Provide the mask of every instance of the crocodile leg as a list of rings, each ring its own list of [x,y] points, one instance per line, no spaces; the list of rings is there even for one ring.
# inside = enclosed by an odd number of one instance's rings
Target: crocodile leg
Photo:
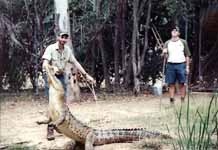
[[[84,149],[84,144],[82,144],[73,140],[71,141],[70,141],[65,144],[64,145],[64,150],[84,150],[85,148]]]
[[[95,136],[93,132],[89,132],[87,136],[86,137],[85,146],[85,150],[94,150],[94,146]]]
[[[73,139],[72,141],[70,141],[65,144],[64,145],[64,150],[74,150],[76,145],[76,143]]]

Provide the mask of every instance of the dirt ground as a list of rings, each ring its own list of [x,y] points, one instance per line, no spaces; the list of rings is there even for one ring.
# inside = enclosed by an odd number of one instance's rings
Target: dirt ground
[[[154,131],[159,131],[163,133],[168,133],[167,126],[174,131],[176,125],[176,121],[174,112],[175,108],[171,106],[166,95],[161,98],[150,95],[141,95],[137,97],[126,95],[125,96],[105,95],[101,94],[98,98],[97,102],[93,101],[91,96],[83,98],[83,102],[76,102],[69,104],[71,112],[80,120],[91,127],[104,129],[119,128],[145,128]],[[23,96],[9,96],[1,97],[0,118],[0,149],[12,147],[16,144],[24,146],[30,149],[62,149],[65,143],[70,140],[62,135],[55,132],[56,139],[53,141],[46,141],[46,125],[37,126],[36,121],[46,118],[47,100],[41,96],[37,97],[25,95]],[[141,149],[139,141],[134,143],[112,144],[95,147],[95,150],[132,150],[149,149],[145,147]],[[169,145],[164,145],[161,149],[171,149]],[[176,106],[182,105],[177,97]],[[169,134],[173,135],[176,133],[172,132]]]

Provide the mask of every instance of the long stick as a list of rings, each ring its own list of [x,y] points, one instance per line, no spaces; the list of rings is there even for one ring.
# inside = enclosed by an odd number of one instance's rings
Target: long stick
[[[91,87],[87,81],[86,79],[85,81],[88,87],[92,93],[95,101],[97,101],[97,95],[96,97],[94,86],[92,82]],[[85,78],[83,74],[80,72],[81,75]]]
[[[155,28],[151,28],[154,35],[157,41],[160,48],[163,49],[163,42],[160,36],[160,35],[157,30],[155,26],[153,27]],[[166,60],[166,55],[164,55],[163,66],[162,71],[164,77],[165,70]]]
[[[186,77],[186,94],[189,94],[189,74],[187,74]]]
[[[153,25],[154,30],[155,30],[157,35],[159,39],[161,44],[165,43],[163,42],[161,37],[155,25]]]
[[[163,49],[163,44],[160,42],[162,42],[158,37],[156,33],[153,28],[151,28],[154,35],[160,48]]]
[[[164,45],[160,35],[157,30],[155,26],[153,24],[153,27],[151,28],[154,35],[160,48],[163,50],[163,45]],[[166,55],[164,55],[163,63],[162,70],[162,75],[161,88],[163,88],[163,86],[165,79],[165,71],[166,59]],[[162,95],[160,95],[160,109],[161,111],[162,101]]]
[[[86,83],[93,95],[95,102],[97,100],[97,96],[96,96],[93,83],[92,82],[91,87],[87,81]]]

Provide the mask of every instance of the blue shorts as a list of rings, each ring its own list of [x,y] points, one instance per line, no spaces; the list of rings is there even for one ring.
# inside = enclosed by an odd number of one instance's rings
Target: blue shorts
[[[177,80],[180,84],[187,82],[186,81],[186,64],[184,63],[168,63],[166,67],[166,83],[169,84],[175,84]]]

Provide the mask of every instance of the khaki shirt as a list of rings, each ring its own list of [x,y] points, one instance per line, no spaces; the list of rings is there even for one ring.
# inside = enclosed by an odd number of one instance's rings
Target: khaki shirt
[[[50,64],[56,66],[58,69],[63,70],[65,69],[66,65],[68,62],[73,63],[77,62],[76,61],[76,60],[73,54],[71,49],[68,46],[64,45],[64,50],[59,50],[58,42],[55,43],[50,45],[46,48],[46,49],[42,57],[42,59],[44,59],[48,60]]]

